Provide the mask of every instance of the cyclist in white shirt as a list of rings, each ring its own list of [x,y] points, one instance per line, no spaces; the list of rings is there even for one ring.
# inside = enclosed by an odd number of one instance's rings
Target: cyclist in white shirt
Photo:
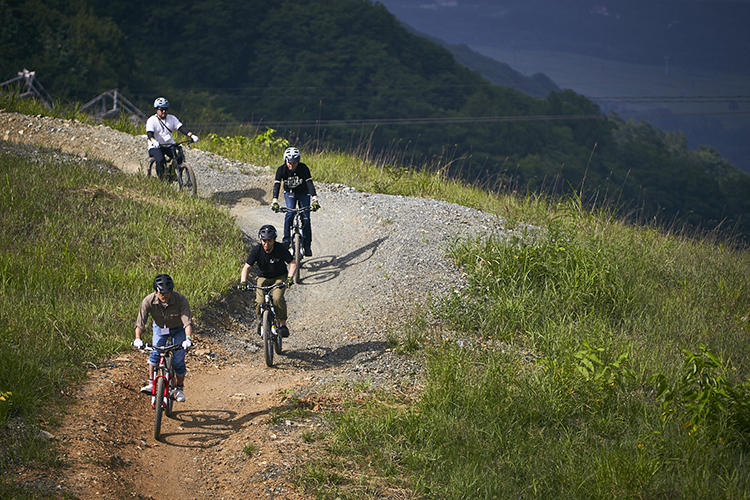
[[[153,157],[156,161],[156,172],[159,178],[163,177],[165,164],[167,160],[166,157],[170,158],[175,157],[180,165],[184,161],[184,157],[181,146],[177,145],[172,135],[174,130],[178,130],[187,136],[191,138],[193,142],[198,142],[198,136],[194,134],[185,127],[176,116],[168,114],[169,101],[163,97],[159,97],[154,102],[155,114],[148,118],[146,125],[146,131],[148,142],[148,148],[149,156]]]

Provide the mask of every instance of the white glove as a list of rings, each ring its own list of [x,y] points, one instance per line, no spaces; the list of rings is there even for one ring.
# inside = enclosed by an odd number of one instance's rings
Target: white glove
[[[184,350],[188,350],[192,345],[192,342],[190,338],[187,338],[186,340],[182,342],[182,346]]]
[[[149,139],[148,140],[148,149],[152,149],[159,148],[159,143],[155,138],[151,138]]]
[[[193,134],[190,136],[193,142],[197,142],[198,140],[198,136],[194,134]]]
[[[142,340],[140,338],[136,338],[133,342],[132,344],[135,348],[139,349],[143,348],[144,344]]]
[[[318,197],[316,196],[312,196],[312,201],[314,202],[318,201]]]

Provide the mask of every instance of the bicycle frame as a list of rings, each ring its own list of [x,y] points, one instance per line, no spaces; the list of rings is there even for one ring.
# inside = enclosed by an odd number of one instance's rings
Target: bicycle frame
[[[174,371],[172,365],[172,353],[183,348],[178,344],[172,344],[165,346],[153,346],[148,344],[143,347],[147,351],[157,350],[159,353],[159,363],[155,368],[152,389],[152,408],[155,408],[156,402],[156,392],[159,379],[165,379],[164,392],[160,395],[163,408],[168,408],[168,398],[172,397],[170,384],[174,376]]]
[[[259,327],[264,346],[264,355],[267,366],[271,367],[273,364],[273,353],[282,354],[282,339],[281,335],[278,331],[278,327],[274,304],[272,298],[272,290],[276,288],[286,288],[285,282],[281,282],[268,286],[247,285],[246,290],[254,290],[261,289],[264,293],[264,300],[260,307]]]

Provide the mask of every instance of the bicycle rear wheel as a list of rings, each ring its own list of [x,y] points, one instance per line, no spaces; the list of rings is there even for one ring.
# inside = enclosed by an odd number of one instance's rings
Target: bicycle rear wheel
[[[191,166],[183,166],[180,171],[179,176],[178,183],[179,181],[180,190],[183,190],[194,196],[197,194],[197,184],[194,172]]]
[[[167,398],[166,413],[167,417],[171,418],[175,415],[173,413],[173,409],[174,397],[173,392],[176,386],[176,383],[174,373],[170,374],[170,381],[169,386],[167,389]]]
[[[273,360],[274,350],[272,338],[271,324],[270,311],[264,310],[262,318],[262,328],[264,347],[264,352],[266,365],[269,367],[273,366]]]
[[[163,400],[165,388],[165,381],[163,377],[159,377],[157,381],[155,403],[154,407],[155,411],[154,418],[154,440],[160,440],[160,432],[162,420],[163,406]]]
[[[282,336],[277,327],[277,330],[273,340],[274,347],[275,353],[281,355],[282,353],[283,347],[283,343]]]
[[[148,177],[153,177],[157,178],[158,176],[156,170],[156,160],[152,158],[149,162],[146,173],[147,178]]]
[[[299,284],[301,280],[300,278],[301,262],[302,258],[301,253],[301,236],[299,233],[295,233],[293,237],[294,259],[296,267],[293,278],[294,282],[295,283]]]

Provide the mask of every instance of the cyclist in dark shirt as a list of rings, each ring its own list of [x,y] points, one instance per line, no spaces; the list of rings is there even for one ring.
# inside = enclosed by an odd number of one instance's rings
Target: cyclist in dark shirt
[[[273,191],[272,210],[279,211],[278,196],[283,181],[284,187],[284,194],[287,208],[299,208],[311,206],[312,200],[312,210],[316,210],[320,207],[309,167],[305,164],[300,162],[300,150],[294,147],[288,147],[284,153],[284,163],[276,171]],[[310,219],[310,212],[301,212],[303,244],[303,251],[305,256],[312,256],[311,246],[312,238]],[[294,213],[288,212],[285,214],[283,244],[288,248],[291,241],[291,227],[294,217]]]
[[[276,243],[277,231],[273,225],[265,225],[260,228],[258,235],[260,243],[253,246],[242,269],[240,281],[242,286],[246,284],[249,271],[253,265],[257,265],[257,286],[268,286],[285,281],[288,289],[292,284],[296,265],[287,248],[282,245]],[[284,296],[285,288],[275,288],[272,292],[272,297],[274,304],[277,318],[280,326],[279,331],[283,337],[288,337],[289,331],[286,325],[287,319],[287,308]],[[260,307],[264,300],[264,294],[262,290],[256,289],[256,314],[260,316]]]

